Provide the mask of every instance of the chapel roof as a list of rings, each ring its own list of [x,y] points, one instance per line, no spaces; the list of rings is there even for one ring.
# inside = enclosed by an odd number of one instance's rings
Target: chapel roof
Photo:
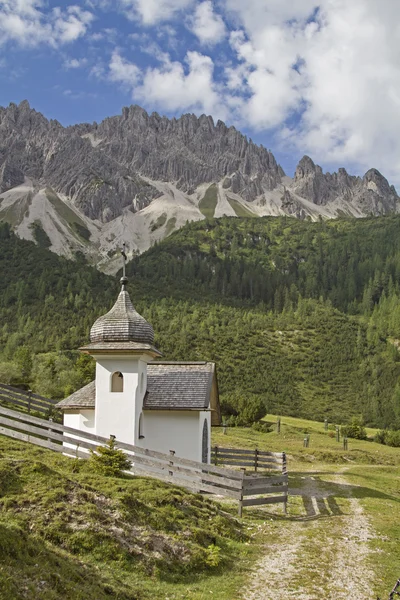
[[[115,351],[120,350],[143,351],[149,351],[156,356],[161,354],[153,347],[154,341],[154,331],[152,327],[136,310],[133,305],[126,287],[127,281],[127,277],[121,277],[121,283],[122,287],[116,302],[109,312],[97,319],[93,325],[90,332],[90,344],[80,349],[87,352],[96,351]]]
[[[220,422],[220,411],[215,364],[210,362],[157,362],[147,364],[147,387],[142,410],[198,410],[212,410],[212,424],[217,426]],[[55,405],[62,410],[85,409],[94,409],[96,392],[95,380]]]

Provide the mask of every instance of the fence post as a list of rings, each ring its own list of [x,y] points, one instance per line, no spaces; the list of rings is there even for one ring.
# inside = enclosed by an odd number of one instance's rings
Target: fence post
[[[324,430],[327,431],[328,429],[328,420],[329,419],[325,418],[324,423]]]
[[[241,468],[242,478],[241,495],[238,504],[238,515],[241,519],[242,516],[243,508],[243,499],[244,485],[244,481],[246,468]]]
[[[214,465],[217,466],[218,462],[218,448],[217,444],[214,448]]]
[[[50,423],[54,421],[53,420],[50,416],[49,421]],[[51,438],[47,438],[47,441],[50,442],[51,442]],[[50,433],[52,431],[50,427],[49,430]]]
[[[340,431],[339,426],[336,426],[336,441],[339,442],[340,442]]]
[[[169,451],[171,458],[171,460],[169,462],[169,466],[172,467],[173,467],[174,463],[173,460],[174,454],[175,456],[175,451],[171,450]],[[169,471],[169,475],[172,476],[173,476],[173,471]]]
[[[223,434],[226,435],[227,425],[224,421],[223,424]]]
[[[284,452],[282,452],[282,473],[283,475],[287,475],[287,466],[286,453]],[[287,490],[284,503],[284,514],[287,515],[287,514],[288,492]]]
[[[28,414],[30,414],[31,405],[31,401],[32,391],[30,388],[28,391]]]
[[[279,417],[277,420],[277,432],[279,435],[281,428],[281,420]]]
[[[343,448],[344,450],[348,450],[348,441],[347,437],[343,437]]]
[[[258,462],[258,448],[255,448],[255,463],[254,468],[255,472],[257,472]]]

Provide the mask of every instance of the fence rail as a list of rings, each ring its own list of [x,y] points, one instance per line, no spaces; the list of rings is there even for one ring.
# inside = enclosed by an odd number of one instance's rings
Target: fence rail
[[[4,384],[0,383],[0,404],[12,405],[18,407],[18,410],[25,410],[29,413],[34,412],[46,416],[55,410],[55,404],[59,401],[49,399],[29,391],[27,391]]]
[[[245,474],[243,481],[242,497],[239,503],[239,513],[241,514],[242,507],[278,503],[283,503],[285,513],[287,512],[288,492],[288,480],[286,454],[282,453],[260,451],[257,449],[252,450],[214,446],[211,452],[211,460],[214,465],[240,466],[243,470],[250,469],[254,471],[254,475]],[[280,471],[280,475],[274,476],[268,473]]]
[[[286,511],[287,495],[287,477],[285,460],[285,473],[280,476],[252,475],[246,474],[245,469],[237,470],[211,464],[201,463],[175,456],[174,450],[166,454],[117,441],[116,445],[125,452],[131,462],[131,470],[133,474],[149,476],[180,486],[195,492],[205,492],[233,499],[238,502],[240,517],[244,506],[259,505],[282,502]],[[88,459],[91,451],[96,452],[98,446],[109,442],[106,438],[74,429],[69,427],[4,407],[0,405],[0,434],[16,439],[38,445],[74,458]],[[262,453],[266,456],[272,457],[282,464],[282,454]]]

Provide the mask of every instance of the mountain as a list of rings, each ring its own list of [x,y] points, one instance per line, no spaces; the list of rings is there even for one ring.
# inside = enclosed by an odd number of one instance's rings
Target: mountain
[[[255,144],[235,129],[207,116],[184,115],[178,119],[169,119],[135,106],[123,109],[122,115],[108,118],[99,124],[81,124],[65,128],[56,121],[47,119],[24,102],[0,109],[0,220],[10,223],[19,236],[35,242],[69,258],[82,251],[94,265],[113,273],[118,267],[118,249],[124,240],[130,256],[140,253],[189,221],[198,221],[207,217],[236,216],[291,215],[305,220],[348,215],[359,217],[399,212],[400,201],[396,191],[377,170],[371,169],[362,178],[348,175],[344,168],[333,174],[326,173],[308,157],[301,158],[293,179],[287,177],[271,152]]]

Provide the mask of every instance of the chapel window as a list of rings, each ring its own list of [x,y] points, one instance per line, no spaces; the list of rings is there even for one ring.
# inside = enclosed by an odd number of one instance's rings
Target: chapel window
[[[139,429],[138,434],[139,439],[143,439],[145,436],[144,437],[143,420],[143,413],[141,413],[139,419]]]
[[[124,382],[123,374],[120,372],[114,372],[111,378],[111,392],[123,392]]]

